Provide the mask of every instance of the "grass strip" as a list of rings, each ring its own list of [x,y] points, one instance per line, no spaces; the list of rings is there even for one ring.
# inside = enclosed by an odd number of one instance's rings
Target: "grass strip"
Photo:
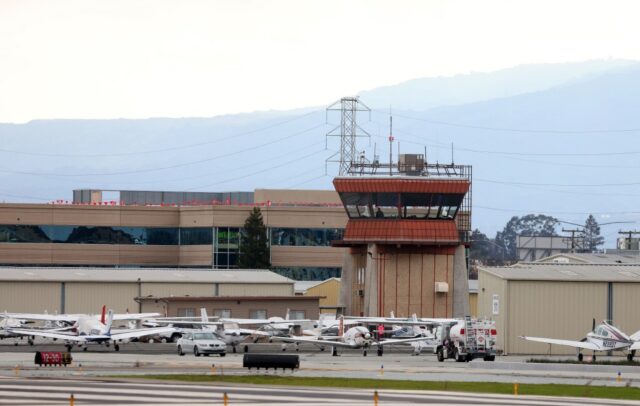
[[[219,382],[243,384],[297,386],[304,386],[382,390],[383,389],[468,392],[514,395],[514,385],[510,383],[478,382],[417,381],[386,380],[378,379],[353,379],[318,377],[275,376],[259,375],[231,375],[227,376],[215,375],[121,375],[113,377],[122,378],[135,378],[192,382]],[[525,395],[579,397],[636,400],[640,399],[640,388],[630,387],[613,387],[578,385],[552,384],[519,384],[518,395]]]
[[[640,362],[633,360],[634,361],[622,360],[616,360],[590,361],[579,361],[576,359],[547,359],[543,358],[539,359],[535,358],[531,358],[526,361],[528,363],[535,363],[558,364],[573,364],[596,365],[602,365],[625,366],[640,366]]]

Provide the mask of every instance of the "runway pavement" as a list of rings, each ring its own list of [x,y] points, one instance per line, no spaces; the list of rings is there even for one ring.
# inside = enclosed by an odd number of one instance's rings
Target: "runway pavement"
[[[106,376],[164,374],[215,374],[236,375],[257,374],[331,377],[408,380],[500,382],[525,384],[554,383],[603,386],[629,386],[640,387],[640,367],[575,364],[534,364],[525,362],[528,357],[498,357],[494,363],[477,360],[467,363],[457,363],[450,359],[440,364],[432,354],[413,356],[409,350],[401,348],[386,352],[381,358],[373,354],[363,357],[361,351],[343,351],[339,357],[332,357],[328,351],[320,352],[315,346],[300,352],[300,369],[296,371],[248,371],[242,367],[243,353],[206,357],[178,356],[173,344],[130,343],[122,346],[120,352],[100,346],[91,347],[87,352],[73,350],[73,364],[67,367],[39,367],[33,364],[35,351],[65,351],[64,345],[56,344],[26,346],[0,345],[0,404],[61,404],[71,392],[87,396],[85,404],[221,404],[222,389],[209,385],[190,386],[188,390],[182,385],[131,383],[103,383],[92,381]],[[249,404],[263,398],[274,404],[314,404],[314,393],[349,393],[348,402],[335,400],[338,404],[372,404],[371,391],[358,391],[314,389],[277,389],[232,387],[237,402]],[[467,394],[463,395],[385,391],[381,396],[385,404],[425,403],[456,404],[482,403],[489,404],[517,404],[510,397],[506,403],[496,397]],[[281,346],[273,344],[251,345],[249,352],[281,352]],[[518,404],[567,404],[565,399],[558,403],[551,400],[518,397]],[[159,387],[174,390],[181,401],[154,395]],[[125,402],[117,396],[128,396],[124,390],[131,390],[131,400]],[[576,402],[582,404],[604,404],[602,400]],[[35,387],[45,388],[36,392]],[[48,394],[50,385],[54,390]],[[280,397],[287,396],[286,402]]]
[[[122,381],[116,382],[111,381],[107,382],[77,379],[5,378],[0,380],[0,404],[13,405],[68,405],[72,393],[76,405],[219,405],[223,404],[223,395],[227,394],[229,405],[239,404],[248,405],[323,405],[327,404],[346,405],[374,405],[374,392],[369,390],[277,387],[268,387],[210,384],[178,384],[150,382],[146,383]],[[632,405],[636,402],[597,399],[496,395],[442,392],[427,392],[386,390],[379,392],[379,405],[425,404],[450,406],[475,404],[488,405],[566,405],[570,406],[611,405]]]

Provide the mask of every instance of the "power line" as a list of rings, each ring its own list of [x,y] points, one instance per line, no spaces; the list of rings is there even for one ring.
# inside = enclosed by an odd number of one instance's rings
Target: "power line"
[[[25,151],[5,149],[0,148],[0,152],[7,153],[34,156],[61,157],[93,158],[100,157],[109,157],[128,156],[159,153],[194,148],[212,144],[223,141],[264,131],[292,122],[311,115],[319,111],[314,109],[313,111],[285,120],[280,121],[266,126],[212,140],[197,143],[159,149],[142,151],[134,151],[118,153],[88,154],[72,154],[52,153]]]
[[[270,159],[266,159],[259,162],[253,162],[243,166],[236,166],[229,168],[225,165],[225,171],[232,172],[253,167],[258,163],[259,164],[266,163],[274,161],[278,161],[291,155],[308,149],[312,147],[316,147],[325,143],[320,142],[292,150],[287,151],[287,152],[277,156],[271,156]],[[125,182],[125,184],[139,185],[140,184],[148,184],[168,182],[178,182],[197,179],[205,177],[211,177],[211,173],[205,173],[199,175],[184,177],[170,179],[166,179],[156,180],[144,182]]]
[[[640,154],[640,151],[620,151],[589,153],[529,153],[513,151],[501,151],[477,149],[455,146],[454,144],[454,150],[477,153],[497,155],[514,156],[528,156],[551,157],[576,157],[615,156],[636,155]],[[402,140],[403,142],[414,143],[423,146],[428,145],[435,148],[444,149],[448,149],[452,147],[448,144],[438,143],[424,143],[414,142],[406,140]],[[419,139],[428,138],[418,135],[410,133],[402,129],[396,129],[396,131],[413,137]]]
[[[464,124],[445,121],[421,118],[394,113],[394,116],[414,120],[426,122],[432,124],[443,125],[462,128],[484,130],[499,132],[535,133],[536,134],[596,134],[619,133],[623,133],[640,132],[640,128],[612,129],[598,129],[576,130],[565,130],[543,129],[526,129],[502,127],[495,127],[476,125]],[[381,110],[374,109],[373,112],[386,113]]]
[[[479,178],[473,178],[474,182],[480,182],[512,185],[531,186],[544,186],[567,187],[602,187],[629,186],[633,186],[640,185],[640,182],[618,183],[592,184],[564,184],[542,183],[534,183],[516,182],[496,180]]]
[[[324,126],[326,124],[320,124],[301,131],[279,138],[275,140],[240,150],[211,157],[204,159],[177,164],[161,167],[143,169],[137,170],[123,171],[104,173],[62,174],[57,174],[37,172],[15,171],[0,168],[0,172],[15,174],[41,176],[64,177],[107,176],[146,173],[194,165],[241,154],[248,151],[254,150],[283,141]]]
[[[322,152],[327,150],[322,149],[309,154],[299,157],[295,159],[284,162],[280,164],[251,173],[237,177],[209,184],[197,186],[185,190],[192,191],[196,189],[200,189],[208,187],[214,186],[225,183],[246,178],[255,175],[259,174],[275,169],[280,168],[289,164],[305,159]]]
[[[565,214],[572,215],[570,214],[581,215],[599,214],[608,215],[621,215],[636,214],[640,214],[640,211],[628,211],[614,212],[610,211],[606,212],[581,212],[559,211],[552,211],[536,209],[534,210],[528,210],[508,208],[500,208],[485,206],[477,205],[473,205],[473,209],[479,209],[495,211],[505,212],[536,213],[561,214]]]

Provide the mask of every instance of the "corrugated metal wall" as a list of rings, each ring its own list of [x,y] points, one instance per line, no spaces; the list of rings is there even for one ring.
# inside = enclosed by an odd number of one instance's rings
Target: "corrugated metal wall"
[[[60,312],[61,296],[61,287],[60,283],[35,282],[5,282],[0,284],[0,311],[14,312],[41,313],[45,311],[52,313]]]
[[[138,287],[136,283],[105,283],[67,282],[65,285],[66,296],[65,313],[81,313],[96,314],[100,313],[102,306],[106,305],[108,309],[113,309],[115,313],[133,312],[137,312],[138,308],[138,304],[134,300],[138,293]]]
[[[507,329],[505,322],[508,309],[506,308],[507,288],[507,283],[506,281],[485,272],[480,272],[478,283],[478,317],[485,318],[489,318],[496,321],[497,335],[497,339],[496,348],[503,351],[505,350],[505,333]],[[497,313],[494,315],[493,306],[494,294],[498,302]]]
[[[192,296],[214,296],[216,292],[216,284],[210,283],[146,283],[142,282],[142,296],[168,297],[171,296],[183,296],[187,295]]]
[[[338,280],[332,279],[327,282],[320,284],[310,288],[306,291],[305,296],[324,296],[324,299],[320,299],[319,304],[321,306],[338,306],[339,302],[341,284]],[[328,313],[334,313],[335,311],[331,310],[327,310]]]
[[[518,336],[524,335],[574,340],[580,340],[591,330],[593,317],[598,322],[606,318],[607,300],[607,283],[577,282],[517,281],[509,281],[508,350],[510,354],[542,354],[549,353],[549,345],[521,340]],[[575,354],[576,350],[570,347],[553,345],[551,349],[551,354]]]
[[[613,323],[624,332],[630,335],[640,330],[640,283],[613,283]]]
[[[219,296],[292,296],[294,293],[294,289],[293,284],[263,284],[259,285],[255,284],[221,284],[219,290]]]

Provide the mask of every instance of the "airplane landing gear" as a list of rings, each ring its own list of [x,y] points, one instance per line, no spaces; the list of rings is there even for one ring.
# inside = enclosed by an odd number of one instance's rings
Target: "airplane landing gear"
[[[381,346],[379,346],[377,350],[377,354],[378,356],[382,356],[383,354],[383,347]]]
[[[367,357],[365,356],[367,356],[367,351],[365,348],[363,351],[363,356]]]
[[[332,347],[332,356],[338,356],[338,352],[336,347]]]
[[[582,353],[578,353],[578,360],[579,362],[583,362],[583,358],[584,358]]]
[[[636,352],[636,350],[634,350],[630,351],[627,355],[627,360],[630,362],[632,362]]]
[[[120,348],[119,345],[120,344],[114,343],[114,350],[118,352]]]
[[[30,338],[28,339],[28,343],[31,347],[32,346],[34,345],[34,341]]]
[[[88,346],[84,346],[83,348],[83,352],[84,350],[86,352],[88,348],[86,347]]]
[[[232,348],[232,352],[235,353],[237,352],[237,349],[235,345],[233,345]]]
[[[72,345],[67,344],[66,346],[65,344],[65,346],[67,350],[67,352],[71,352],[72,348]]]

